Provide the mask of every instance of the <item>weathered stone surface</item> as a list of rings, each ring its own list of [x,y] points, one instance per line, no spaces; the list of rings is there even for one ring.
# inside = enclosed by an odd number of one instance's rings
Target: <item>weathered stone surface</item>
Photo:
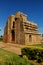
[[[8,20],[5,27],[4,31],[4,35],[3,40],[6,42],[11,42],[19,44],[26,44],[24,45],[36,44],[41,43],[42,38],[41,34],[39,34],[37,26],[37,24],[29,21],[27,19],[27,15],[24,14],[20,12],[18,12],[14,15],[12,15],[8,17]]]

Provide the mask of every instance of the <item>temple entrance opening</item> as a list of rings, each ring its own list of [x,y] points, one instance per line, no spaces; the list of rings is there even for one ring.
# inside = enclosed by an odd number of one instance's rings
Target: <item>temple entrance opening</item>
[[[15,41],[15,33],[13,29],[12,32],[12,41]]]

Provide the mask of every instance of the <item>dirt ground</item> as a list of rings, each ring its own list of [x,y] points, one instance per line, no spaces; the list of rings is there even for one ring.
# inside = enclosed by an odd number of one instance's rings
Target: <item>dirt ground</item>
[[[2,49],[10,51],[17,54],[18,55],[22,54],[21,53],[21,48],[23,48],[25,46],[23,45],[11,43],[8,43],[0,42],[0,48],[2,48]]]

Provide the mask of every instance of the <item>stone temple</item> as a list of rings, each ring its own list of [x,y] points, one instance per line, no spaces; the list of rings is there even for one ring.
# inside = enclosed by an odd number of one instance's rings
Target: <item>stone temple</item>
[[[14,15],[9,16],[5,27],[4,30],[4,37],[3,38],[4,42],[8,42],[12,43],[16,44],[14,43],[19,44],[25,44],[26,45],[37,44],[41,43],[41,35],[38,31],[38,28],[36,23],[31,22],[27,20],[27,15],[22,13],[23,12],[16,12],[16,14]]]

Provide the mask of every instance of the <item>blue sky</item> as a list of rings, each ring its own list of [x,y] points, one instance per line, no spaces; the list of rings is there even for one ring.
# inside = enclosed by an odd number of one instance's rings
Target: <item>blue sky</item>
[[[1,27],[0,35],[3,35],[4,31],[4,29],[8,16],[13,15],[11,14],[15,14],[15,12],[20,11],[28,15],[28,20],[32,21],[33,22],[37,23],[39,31],[42,35],[43,31],[43,0],[0,0],[0,29]]]

